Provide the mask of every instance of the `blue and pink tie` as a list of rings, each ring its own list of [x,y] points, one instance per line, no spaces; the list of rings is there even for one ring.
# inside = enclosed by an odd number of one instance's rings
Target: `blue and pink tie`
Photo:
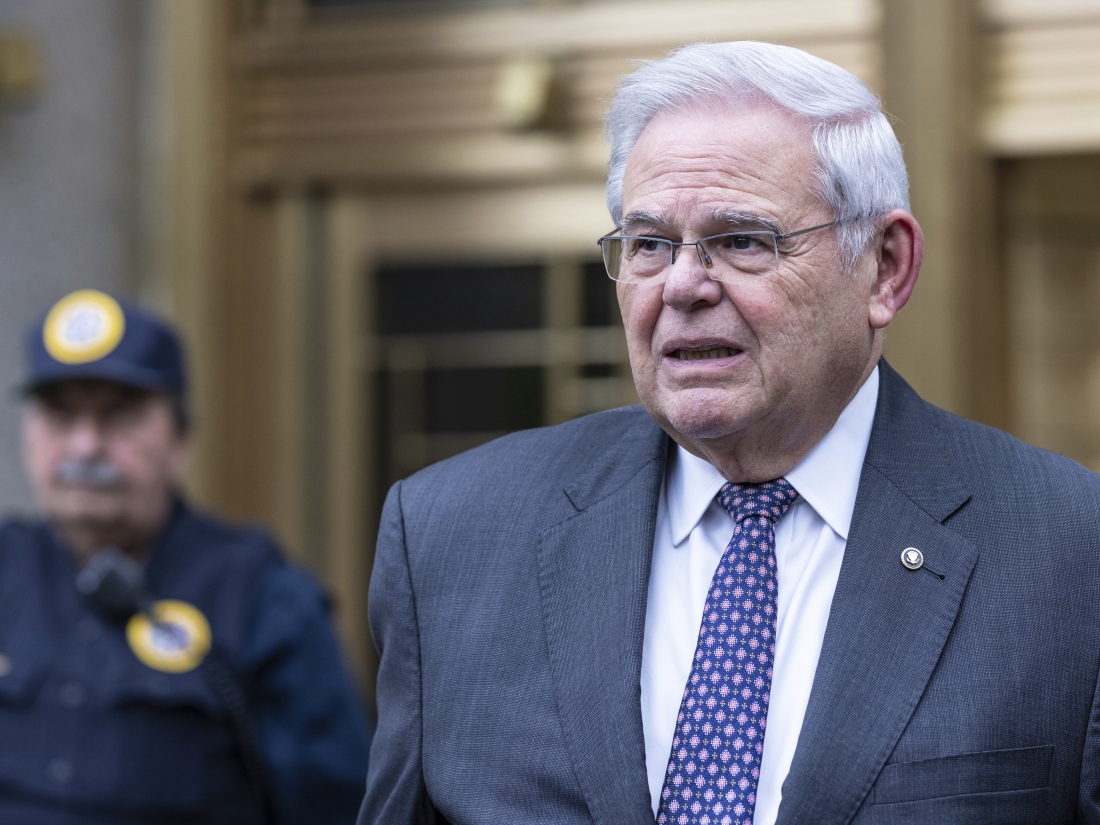
[[[777,601],[775,525],[799,495],[787,481],[781,479],[756,485],[726,483],[716,498],[736,521],[735,532],[719,563],[707,595],[694,659],[679,711],[657,818],[659,825],[752,825],[759,777],[774,662]]]

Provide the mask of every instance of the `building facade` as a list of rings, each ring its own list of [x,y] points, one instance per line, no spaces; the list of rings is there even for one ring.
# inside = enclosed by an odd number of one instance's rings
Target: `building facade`
[[[634,399],[613,293],[599,265],[596,238],[612,229],[602,198],[606,156],[599,123],[618,77],[642,60],[695,40],[760,39],[797,46],[851,69],[882,96],[906,150],[915,213],[927,232],[926,263],[917,292],[888,334],[887,356],[927,399],[1100,469],[1100,84],[1100,0],[742,0],[394,3],[383,0],[152,0],[156,101],[150,166],[158,255],[142,288],[162,298],[189,334],[196,366],[202,440],[193,484],[198,495],[236,515],[272,522],[294,553],[320,571],[334,592],[344,631],[368,686],[373,670],[365,601],[375,519],[388,484],[426,464],[513,429],[560,421]]]

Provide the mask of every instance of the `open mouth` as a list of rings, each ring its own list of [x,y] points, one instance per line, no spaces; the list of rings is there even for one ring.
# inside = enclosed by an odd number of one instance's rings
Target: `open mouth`
[[[680,360],[690,360],[694,361],[703,360],[710,360],[733,357],[734,355],[739,354],[741,350],[725,347],[717,347],[706,349],[686,349],[682,348],[674,351],[674,357]]]

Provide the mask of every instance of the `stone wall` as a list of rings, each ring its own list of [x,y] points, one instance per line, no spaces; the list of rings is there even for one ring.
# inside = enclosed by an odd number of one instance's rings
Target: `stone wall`
[[[31,101],[0,103],[0,511],[26,511],[33,505],[20,462],[20,401],[12,389],[21,379],[25,328],[55,300],[77,287],[97,287],[126,297],[134,291],[138,224],[138,113],[142,2],[135,0],[0,0],[0,30],[26,32],[36,40],[43,71],[42,86]]]

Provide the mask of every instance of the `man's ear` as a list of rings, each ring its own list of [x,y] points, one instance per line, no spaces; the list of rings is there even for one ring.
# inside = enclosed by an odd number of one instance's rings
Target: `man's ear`
[[[884,329],[908,300],[917,281],[923,254],[923,232],[912,214],[904,210],[897,209],[889,211],[881,220],[882,229],[876,256],[877,260],[877,270],[869,298],[869,324],[874,329]]]

